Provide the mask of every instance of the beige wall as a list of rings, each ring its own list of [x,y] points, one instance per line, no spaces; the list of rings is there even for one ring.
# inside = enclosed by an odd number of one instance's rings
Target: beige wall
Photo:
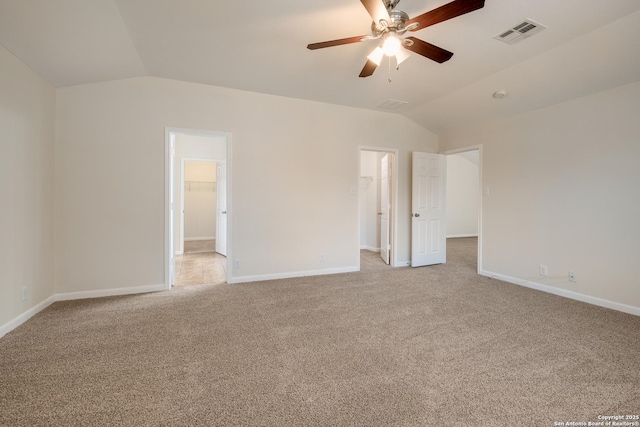
[[[441,151],[479,144],[483,144],[483,187],[489,187],[490,195],[483,197],[483,266],[485,271],[510,277],[526,283],[541,284],[560,293],[567,291],[586,296],[588,300],[597,302],[610,301],[622,309],[633,307],[640,314],[640,265],[638,261],[640,234],[640,107],[640,82],[638,82],[461,132],[441,136]],[[540,264],[548,265],[549,277],[543,277],[538,274]],[[568,282],[568,270],[577,272],[577,283]]]
[[[53,280],[53,205],[55,98],[54,88],[0,45],[0,197],[1,201],[0,214],[0,296],[0,327],[17,318],[54,295]],[[21,302],[21,289],[27,286],[27,299]]]
[[[56,199],[57,261],[56,285],[59,292],[84,291],[163,284],[164,278],[164,130],[169,127],[228,132],[232,134],[232,254],[242,267],[232,270],[232,280],[242,280],[323,271],[329,272],[355,268],[359,263],[358,218],[358,145],[399,147],[399,218],[400,259],[409,259],[409,216],[410,150],[437,151],[437,136],[397,115],[155,78],[135,78],[125,80],[63,88],[58,90]],[[325,262],[320,262],[320,254],[325,254]]]

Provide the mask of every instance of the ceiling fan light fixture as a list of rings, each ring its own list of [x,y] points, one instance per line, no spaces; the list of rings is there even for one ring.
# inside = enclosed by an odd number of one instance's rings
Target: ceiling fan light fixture
[[[399,67],[400,64],[410,57],[410,53],[406,50],[404,49],[400,49],[396,55],[396,67]]]
[[[380,45],[368,55],[368,59],[358,77],[368,77],[372,75],[380,64],[383,56],[396,57],[396,63],[399,64],[406,60],[406,52],[401,53],[403,47],[411,52],[441,64],[451,59],[454,53],[414,37],[405,37],[406,31],[417,31],[477,10],[484,7],[485,0],[452,0],[448,3],[412,18],[405,12],[395,9],[401,0],[359,0],[362,4],[372,19],[371,26],[371,35],[366,35],[344,38],[309,44],[306,48],[313,50],[356,43],[375,39],[380,41]],[[388,66],[391,67],[391,59]]]
[[[384,52],[382,48],[378,46],[366,57],[378,66],[380,65]]]
[[[390,57],[396,55],[400,51],[402,44],[398,37],[391,34],[385,38],[382,48],[385,55]]]

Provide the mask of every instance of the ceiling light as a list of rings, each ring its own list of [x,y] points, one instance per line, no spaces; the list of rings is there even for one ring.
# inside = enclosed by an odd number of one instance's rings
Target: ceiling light
[[[367,58],[373,62],[378,66],[380,65],[384,52],[382,48],[380,47],[376,47],[368,56]]]
[[[397,37],[393,35],[389,35],[385,40],[382,48],[385,55],[390,56],[395,56],[400,50],[401,46],[401,42]]]
[[[492,95],[494,99],[502,99],[506,98],[508,94],[506,90],[501,90],[494,92],[493,95]]]
[[[396,67],[398,67],[402,62],[410,57],[410,56],[409,52],[405,49],[400,49],[396,55],[396,60],[397,62]]]

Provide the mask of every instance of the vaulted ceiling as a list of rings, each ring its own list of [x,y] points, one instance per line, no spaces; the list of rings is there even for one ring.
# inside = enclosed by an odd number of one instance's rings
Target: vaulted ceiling
[[[312,51],[305,49],[308,43],[370,34],[371,18],[359,0],[328,0],[316,1],[284,0],[0,0],[0,43],[55,86],[59,87],[139,76],[153,76],[376,110],[388,98],[408,102],[396,111],[438,134],[537,108],[631,82],[640,80],[640,0],[487,0],[483,8],[411,34],[455,53],[452,59],[442,65],[414,54],[397,69],[384,61],[372,77],[358,78],[367,56],[378,42],[370,41]],[[512,46],[492,38],[525,19],[532,19],[549,28]],[[397,8],[413,17],[449,2],[445,0],[402,0]],[[508,96],[501,101],[491,97],[496,90],[507,90]]]

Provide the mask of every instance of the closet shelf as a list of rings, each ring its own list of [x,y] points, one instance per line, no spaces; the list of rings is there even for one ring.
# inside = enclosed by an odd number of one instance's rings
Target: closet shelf
[[[216,181],[185,181],[185,191],[211,191],[216,192]]]

